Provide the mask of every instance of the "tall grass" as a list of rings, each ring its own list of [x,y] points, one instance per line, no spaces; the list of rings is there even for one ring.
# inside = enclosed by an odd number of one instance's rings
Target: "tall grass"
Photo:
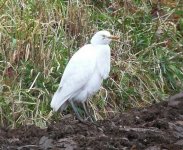
[[[57,88],[64,69],[69,59],[78,48],[89,41],[94,32],[105,29],[121,37],[120,42],[112,43],[112,68],[109,79],[105,81],[103,87],[100,91],[92,100],[90,104],[97,119],[102,119],[116,112],[121,111],[135,107],[141,107],[163,100],[170,95],[182,90],[183,88],[183,29],[183,14],[182,5],[180,1],[169,3],[159,3],[148,1],[104,1],[106,2],[92,0],[74,1],[51,0],[37,1],[2,0],[0,3],[0,98],[0,116],[1,126],[6,126],[15,127],[22,124],[35,124],[42,127],[46,126],[47,121],[51,119],[52,114],[50,106],[51,97]]]

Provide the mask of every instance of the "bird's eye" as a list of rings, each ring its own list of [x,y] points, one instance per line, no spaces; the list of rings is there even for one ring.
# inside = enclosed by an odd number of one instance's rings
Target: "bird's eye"
[[[107,36],[103,35],[102,35],[103,39]]]

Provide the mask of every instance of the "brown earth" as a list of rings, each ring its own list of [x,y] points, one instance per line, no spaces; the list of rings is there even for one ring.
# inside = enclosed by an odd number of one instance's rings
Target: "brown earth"
[[[13,150],[14,149],[22,150],[49,149],[59,150],[86,149],[91,150],[95,149],[106,150],[151,150],[183,150],[183,92],[169,98],[168,100],[145,108],[133,109],[131,111],[116,115],[116,116],[110,119],[102,121],[98,121],[97,125],[91,124],[84,124],[79,122],[71,117],[66,118],[57,123],[53,123],[49,125],[47,129],[41,129],[33,125],[31,126],[23,126],[17,129],[0,129],[0,149],[6,150],[7,149]]]

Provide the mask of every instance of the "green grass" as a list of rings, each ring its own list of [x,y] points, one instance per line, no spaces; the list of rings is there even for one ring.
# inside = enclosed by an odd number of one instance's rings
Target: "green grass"
[[[183,50],[183,6],[180,1],[175,1],[173,5],[164,3],[156,4],[149,1],[133,1],[129,2],[125,1],[107,1],[104,3],[91,0],[81,1],[68,3],[68,1],[56,0],[37,1],[33,0],[25,3],[15,0],[12,1],[6,0],[0,2],[0,11],[1,15],[0,22],[0,125],[14,127],[24,124],[35,124],[44,128],[51,119],[52,115],[50,105],[51,98],[57,88],[64,69],[69,59],[78,48],[89,41],[94,32],[105,29],[121,37],[120,42],[115,42],[111,44],[112,52],[112,68],[109,79],[104,82],[103,89],[96,95],[90,103],[97,119],[102,119],[114,113],[135,107],[142,107],[150,104],[155,101],[158,102],[177,92],[182,91],[183,87]],[[156,8],[160,9],[158,12]]]

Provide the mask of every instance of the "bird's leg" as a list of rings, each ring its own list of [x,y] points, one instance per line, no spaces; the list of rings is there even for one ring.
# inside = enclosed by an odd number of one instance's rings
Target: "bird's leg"
[[[94,120],[92,120],[90,115],[86,107],[85,102],[82,102],[83,107],[86,115],[87,115],[88,118],[89,116],[90,121],[94,122],[92,121]]]
[[[88,107],[87,108],[85,102],[82,102],[83,107],[85,112],[87,116],[88,118],[89,116],[90,121],[94,122],[95,121],[97,120],[91,115],[90,114],[88,111],[88,108],[87,110]]]
[[[75,113],[78,120],[83,123],[87,125],[92,125],[88,122],[87,122],[84,120],[82,118],[77,110],[76,106],[75,106],[73,101],[71,100],[69,100],[69,102],[71,105]]]
[[[78,120],[82,122],[84,121],[80,115],[75,105],[73,104],[75,103],[71,100],[69,100],[69,102],[71,105],[75,113]]]

